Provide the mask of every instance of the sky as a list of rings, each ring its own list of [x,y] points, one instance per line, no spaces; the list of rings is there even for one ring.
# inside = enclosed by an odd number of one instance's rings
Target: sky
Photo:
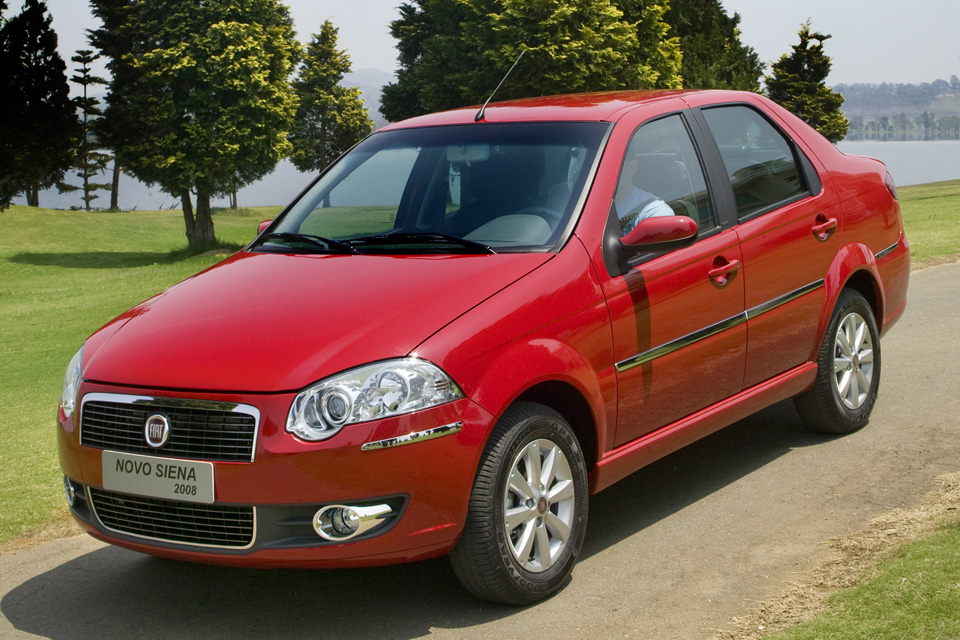
[[[827,54],[833,58],[833,69],[827,81],[830,85],[860,83],[921,83],[960,74],[960,0],[802,0],[721,0],[727,11],[741,14],[741,42],[754,48],[765,63],[773,62],[798,41],[797,30],[809,18],[815,31],[833,36],[825,45]],[[397,7],[403,0],[287,0],[299,37],[305,41],[329,18],[340,30],[340,46],[350,54],[354,70],[374,68],[392,73],[396,66],[395,43],[389,33],[389,23],[398,16]],[[89,48],[85,30],[98,27],[85,0],[47,0],[60,41],[61,54],[72,68],[69,58],[78,48]],[[8,0],[8,14],[19,5],[19,0]]]

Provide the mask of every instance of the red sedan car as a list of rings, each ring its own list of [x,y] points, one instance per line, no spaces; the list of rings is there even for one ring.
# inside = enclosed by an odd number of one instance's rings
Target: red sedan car
[[[761,96],[736,92],[651,92],[539,98],[435,114],[392,125],[371,136],[331,166],[243,251],[126,312],[90,337],[68,366],[59,414],[59,452],[71,512],[90,535],[129,549],[182,560],[248,566],[348,567],[403,562],[447,555],[466,588],[481,598],[508,603],[530,603],[559,590],[571,573],[586,532],[589,497],[641,467],[766,406],[792,397],[805,424],[816,430],[843,434],[865,425],[877,398],[881,370],[880,341],[905,308],[910,256],[894,185],[880,161],[844,155],[802,121]]]

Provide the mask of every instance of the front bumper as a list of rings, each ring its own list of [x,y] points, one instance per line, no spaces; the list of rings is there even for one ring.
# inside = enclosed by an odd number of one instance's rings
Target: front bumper
[[[78,497],[70,511],[88,533],[102,540],[137,551],[192,561],[231,565],[321,567],[365,566],[413,561],[449,553],[462,530],[479,456],[495,418],[467,398],[418,413],[351,426],[327,441],[308,444],[283,430],[293,394],[268,395],[159,392],[147,389],[118,389],[84,382],[80,395],[116,393],[194,401],[235,403],[256,407],[260,413],[253,462],[214,462],[214,503],[209,507],[103,489],[102,448],[80,445],[79,412],[67,419],[61,412],[58,439],[61,466]],[[390,504],[392,514],[368,533],[345,542],[330,542],[313,531],[313,515],[322,507],[334,504],[363,505]],[[224,511],[230,524],[251,520],[251,536],[223,546],[218,540],[182,542],[172,531],[195,520],[194,512],[219,519]],[[135,517],[178,514],[160,527],[142,529],[117,523],[128,507],[140,509]],[[460,430],[442,429],[461,422]],[[426,433],[434,437],[409,436]]]

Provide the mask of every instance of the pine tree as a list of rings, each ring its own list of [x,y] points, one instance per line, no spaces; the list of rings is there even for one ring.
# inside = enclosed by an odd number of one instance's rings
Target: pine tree
[[[730,17],[719,0],[670,0],[670,7],[664,18],[671,25],[672,33],[680,38],[680,44],[683,54],[681,73],[685,87],[701,89],[732,89],[759,92],[764,66],[754,49],[741,43],[739,25],[741,18],[737,13]],[[628,0],[621,0],[621,5],[625,5]]]
[[[825,81],[831,69],[831,60],[824,52],[823,43],[832,36],[811,32],[811,25],[807,21],[799,31],[800,43],[792,47],[792,53],[783,55],[772,67],[772,74],[765,78],[767,96],[811,125],[832,142],[837,143],[845,137],[849,123],[840,110],[844,100],[842,95],[833,91],[826,86]]]
[[[404,3],[399,6],[400,18],[392,22],[390,26],[391,35],[397,40],[398,58],[399,67],[396,82],[383,87],[380,112],[390,121],[398,121],[428,112],[429,109],[420,98],[419,77],[422,71],[419,63],[423,56],[426,40],[431,36],[432,22],[429,16],[419,5]]]
[[[5,208],[17,193],[25,193],[28,205],[39,206],[39,191],[57,183],[70,165],[73,144],[76,138],[77,124],[75,107],[70,99],[65,64],[57,52],[57,38],[45,3],[39,0],[26,0],[21,13],[5,22],[0,30],[0,87],[3,97],[0,101],[0,208]]]
[[[372,131],[373,124],[368,115],[358,88],[340,86],[343,76],[352,69],[347,52],[337,49],[338,29],[327,20],[309,44],[297,79],[293,84],[299,103],[290,138],[293,148],[290,159],[298,169],[305,172],[323,169],[344,152]]]
[[[110,189],[111,184],[94,183],[90,180],[105,170],[112,158],[109,154],[99,151],[102,147],[94,131],[95,120],[102,115],[98,99],[89,95],[90,85],[108,85],[106,80],[92,74],[90,65],[100,57],[89,50],[78,50],[71,60],[79,65],[71,80],[82,87],[83,95],[74,100],[80,114],[80,132],[77,140],[73,167],[82,184],[82,188],[60,182],[57,186],[61,193],[81,191],[85,210],[90,211],[92,201],[99,198],[95,191]]]
[[[487,98],[522,51],[528,52],[497,94],[497,100],[551,94],[614,89],[679,88],[680,43],[666,34],[669,28],[662,20],[662,6],[652,5],[641,21],[627,21],[612,0],[415,0],[400,6],[401,17],[391,25],[391,33],[398,39],[399,67],[397,82],[384,87],[382,114],[393,121],[426,112],[480,103]]]
[[[130,111],[125,97],[136,84],[137,74],[130,64],[124,61],[124,54],[134,51],[134,31],[125,26],[136,0],[90,0],[92,14],[101,21],[102,27],[89,32],[90,43],[99,50],[110,73],[110,78],[102,116],[94,122],[94,130],[103,147],[111,150],[114,158],[113,162],[110,198],[110,210],[119,210],[119,180],[122,173],[122,142],[136,135],[139,128],[134,116]]]

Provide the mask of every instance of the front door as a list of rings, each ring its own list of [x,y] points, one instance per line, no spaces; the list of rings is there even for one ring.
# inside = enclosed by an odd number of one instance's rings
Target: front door
[[[638,256],[625,274],[609,278],[603,284],[611,316],[618,385],[618,417],[614,446],[620,446],[741,391],[746,343],[742,262],[736,230],[720,228],[700,160],[689,131],[690,123],[682,112],[643,123],[632,136],[623,161],[620,181],[611,205],[623,229],[630,229],[647,215],[687,215],[698,222],[699,239],[693,246],[661,255]]]

